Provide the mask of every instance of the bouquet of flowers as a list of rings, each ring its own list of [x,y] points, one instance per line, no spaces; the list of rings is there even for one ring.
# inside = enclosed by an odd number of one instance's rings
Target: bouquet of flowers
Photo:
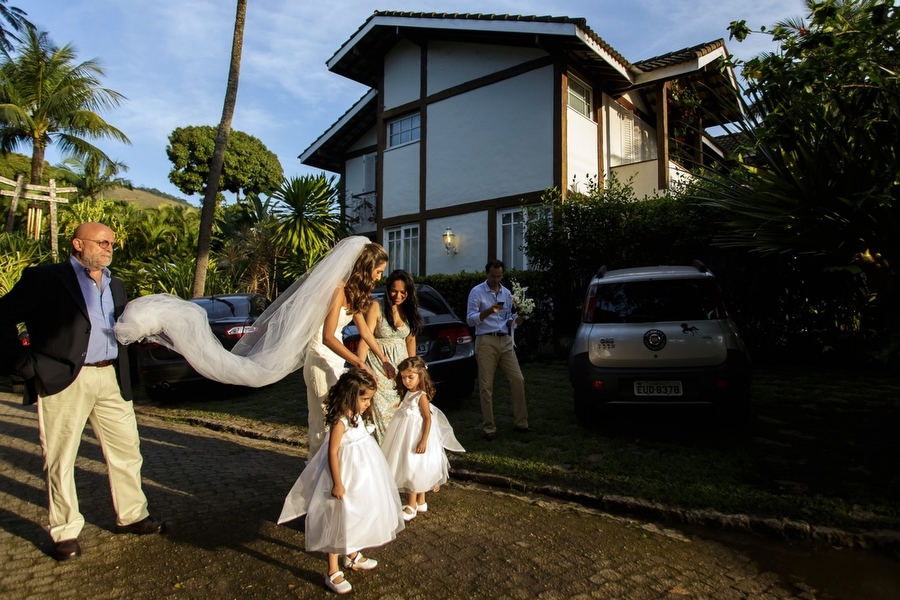
[[[535,305],[534,300],[526,296],[525,293],[529,287],[522,287],[517,281],[513,280],[511,283],[511,294],[513,307],[517,313],[522,316],[526,316],[534,311]]]

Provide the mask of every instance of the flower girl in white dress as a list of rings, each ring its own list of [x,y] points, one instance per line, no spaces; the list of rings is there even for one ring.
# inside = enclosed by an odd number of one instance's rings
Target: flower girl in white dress
[[[310,460],[286,498],[278,523],[282,523],[306,514],[305,529],[305,550],[327,552],[328,568],[325,581],[326,587],[340,594],[349,592],[352,588],[339,569],[338,556],[344,555],[343,567],[355,570],[369,570],[377,567],[377,560],[363,556],[359,550],[383,545],[393,540],[404,527],[401,509],[394,482],[383,454],[365,425],[363,414],[369,411],[377,385],[371,374],[359,368],[350,368],[328,392],[326,421],[330,427],[322,447]]]
[[[428,373],[426,363],[419,356],[412,356],[402,361],[397,367],[396,383],[398,392],[402,397],[399,407],[394,414],[386,432],[381,448],[384,453],[398,489],[408,494],[407,504],[403,508],[403,519],[409,521],[417,514],[428,510],[424,493],[434,490],[448,480],[449,462],[443,448],[459,452],[465,451],[456,439],[451,426],[442,412],[429,402],[435,392],[435,387]]]

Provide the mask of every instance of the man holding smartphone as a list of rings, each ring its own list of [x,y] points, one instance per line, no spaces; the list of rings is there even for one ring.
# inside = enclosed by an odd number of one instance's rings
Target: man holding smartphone
[[[491,441],[495,440],[497,431],[493,411],[493,384],[495,372],[498,364],[509,380],[513,415],[513,432],[526,433],[533,431],[528,424],[528,413],[525,399],[524,379],[515,354],[510,328],[514,320],[517,327],[522,324],[523,318],[512,313],[511,292],[501,284],[505,266],[501,260],[492,260],[485,265],[486,281],[473,287],[468,297],[467,308],[467,323],[475,328],[476,340],[475,350],[478,369],[479,388],[483,420],[482,427],[485,439]]]

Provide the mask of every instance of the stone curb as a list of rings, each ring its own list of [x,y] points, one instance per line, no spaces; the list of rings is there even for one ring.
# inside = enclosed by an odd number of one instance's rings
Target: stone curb
[[[900,552],[900,532],[888,530],[852,531],[831,527],[814,525],[801,521],[750,516],[741,514],[725,514],[709,510],[684,509],[624,496],[608,495],[598,496],[554,486],[527,484],[507,477],[464,470],[453,470],[451,474],[454,478],[517,491],[538,494],[582,505],[614,514],[701,526],[728,531],[760,534],[787,540],[826,544],[835,547],[857,548],[887,552]]]
[[[803,521],[752,516],[740,514],[725,514],[709,510],[686,509],[665,505],[631,497],[611,495],[598,496],[556,486],[528,484],[508,477],[453,468],[450,473],[453,478],[521,492],[533,493],[590,507],[614,514],[695,525],[728,531],[759,534],[791,541],[801,541],[838,547],[857,548],[886,552],[900,552],[900,532],[888,530],[846,530],[834,527],[812,525]],[[266,441],[294,446],[304,446],[306,441],[303,435],[285,435],[284,428],[276,428],[266,431],[202,417],[183,417],[165,414],[147,407],[136,406],[137,413],[168,421],[178,422]]]

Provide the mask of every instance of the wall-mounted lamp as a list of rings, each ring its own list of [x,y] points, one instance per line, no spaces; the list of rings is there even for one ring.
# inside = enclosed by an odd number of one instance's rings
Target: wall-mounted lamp
[[[454,243],[455,237],[452,231],[451,227],[448,226],[443,236],[445,249],[447,254],[450,255],[451,253],[455,255],[458,251],[458,243]]]

